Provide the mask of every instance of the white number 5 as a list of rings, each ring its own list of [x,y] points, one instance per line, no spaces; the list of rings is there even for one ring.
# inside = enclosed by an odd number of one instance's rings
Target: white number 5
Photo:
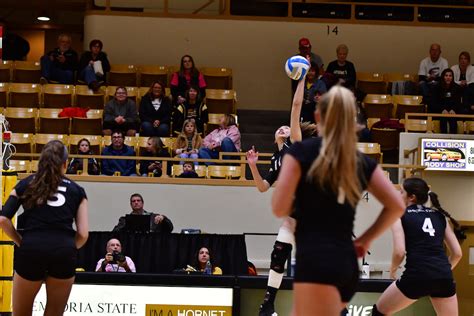
[[[58,192],[54,194],[54,197],[58,199],[55,201],[48,200],[47,203],[49,206],[56,207],[61,207],[66,201],[66,199],[64,195],[59,192]],[[58,191],[65,192],[67,188],[63,186],[59,186],[58,189]]]
[[[426,233],[427,233],[431,236],[435,236],[435,230],[429,217],[425,218],[422,228],[422,230]]]

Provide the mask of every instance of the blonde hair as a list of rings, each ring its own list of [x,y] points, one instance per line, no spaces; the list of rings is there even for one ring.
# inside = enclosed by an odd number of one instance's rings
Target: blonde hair
[[[192,143],[193,149],[199,149],[202,145],[202,139],[197,129],[196,123],[194,119],[186,119],[183,124],[182,131],[178,136],[176,142],[175,141],[174,151],[181,148],[187,147],[187,143],[188,141],[185,129],[188,124],[193,124],[194,128],[194,131],[192,139]]]
[[[339,44],[341,45],[338,45],[336,49],[336,53],[340,53],[338,52],[342,50],[345,51],[347,54],[349,51],[348,46],[344,44]]]
[[[354,208],[360,199],[362,191],[358,175],[358,159],[356,125],[356,106],[354,97],[351,91],[341,86],[335,86],[327,93],[322,97],[318,107],[321,117],[321,128],[319,132],[322,137],[322,142],[319,156],[312,164],[307,177],[323,188],[331,189],[338,197],[339,202],[343,204],[346,199]]]

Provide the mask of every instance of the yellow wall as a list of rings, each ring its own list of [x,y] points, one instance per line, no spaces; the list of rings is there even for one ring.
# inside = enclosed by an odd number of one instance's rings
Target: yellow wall
[[[174,65],[179,63],[181,55],[188,53],[194,56],[197,66],[226,66],[234,69],[234,86],[238,93],[238,108],[253,109],[289,109],[290,101],[290,84],[282,69],[286,59],[297,51],[297,40],[303,36],[310,38],[314,50],[322,56],[326,66],[335,56],[335,47],[342,42],[350,47],[349,59],[354,62],[358,71],[378,71],[382,72],[399,71],[417,73],[419,61],[427,55],[430,43],[439,41],[443,48],[443,54],[451,64],[456,63],[459,52],[463,50],[474,52],[474,42],[469,40],[474,37],[474,29],[462,28],[418,27],[371,25],[331,24],[330,29],[338,26],[338,36],[331,32],[327,35],[327,23],[227,20],[181,19],[149,17],[113,16],[87,15],[85,19],[84,38],[84,46],[93,38],[101,39],[112,63],[121,63]]]
[[[44,55],[45,45],[45,31],[18,31],[14,33],[16,33],[22,37],[29,42],[30,47],[30,51],[27,57],[27,61],[39,61],[42,55]]]

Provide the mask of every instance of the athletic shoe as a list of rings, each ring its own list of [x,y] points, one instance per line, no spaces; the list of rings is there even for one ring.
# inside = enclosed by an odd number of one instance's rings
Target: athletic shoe
[[[275,312],[273,304],[265,303],[263,303],[260,307],[259,316],[277,316],[279,315]]]

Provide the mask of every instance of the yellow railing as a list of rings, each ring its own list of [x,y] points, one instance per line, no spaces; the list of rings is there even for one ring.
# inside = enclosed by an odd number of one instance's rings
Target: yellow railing
[[[433,133],[435,127],[433,123],[438,120],[434,120],[432,119],[449,118],[453,118],[459,121],[474,121],[474,115],[462,114],[446,114],[424,113],[405,113],[405,132],[414,131],[410,129],[410,124],[411,120],[416,120],[420,130],[418,131],[424,131],[428,133]],[[425,128],[426,125],[426,130],[424,130]]]

